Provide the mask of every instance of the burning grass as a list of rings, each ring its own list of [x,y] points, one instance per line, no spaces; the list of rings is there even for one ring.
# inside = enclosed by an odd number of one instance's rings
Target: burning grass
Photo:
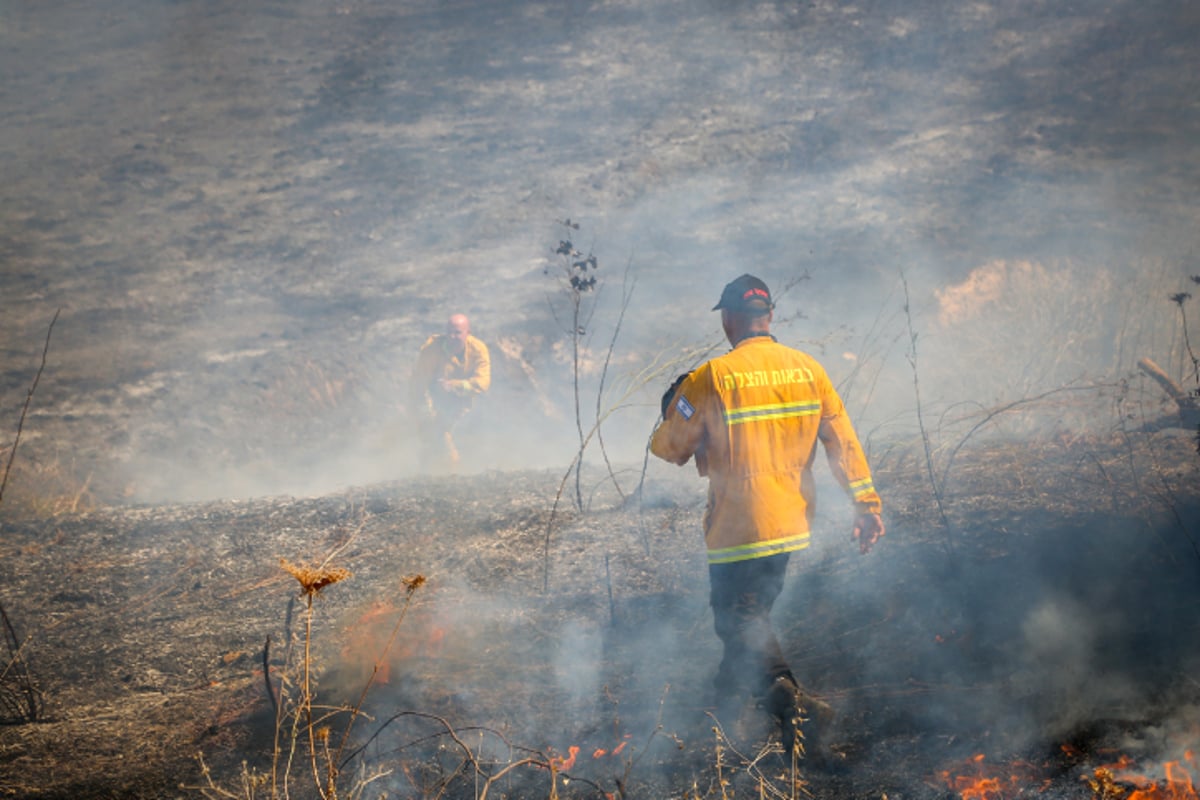
[[[1113,768],[1125,739],[1183,716],[1187,664],[1195,661],[1196,556],[1186,536],[1198,515],[1189,439],[1159,435],[1151,441],[1071,440],[974,449],[961,454],[949,503],[953,552],[905,459],[883,459],[877,477],[891,502],[888,537],[879,558],[862,558],[842,540],[840,517],[822,517],[814,548],[795,559],[776,619],[800,678],[839,711],[834,744],[844,761],[833,771],[783,760],[765,715],[748,706],[738,720],[717,719],[708,683],[720,651],[711,629],[699,532],[704,486],[678,473],[652,474],[655,502],[560,519],[549,555],[550,589],[542,592],[545,519],[560,474],[531,472],[406,481],[323,497],[104,510],[47,520],[9,520],[0,553],[9,611],[29,626],[24,653],[45,694],[46,723],[0,728],[0,783],[27,797],[162,797],[181,781],[219,796],[268,796],[286,784],[286,793],[430,798],[531,797],[947,797],[1185,797],[1196,768],[1185,745],[1164,760],[1126,749],[1141,764],[1179,762],[1136,784],[1132,766]],[[987,465],[1021,463],[1030,471],[1018,482],[995,482]],[[1116,719],[1088,737],[1071,733],[1089,720]],[[75,741],[88,756],[68,755],[51,741]],[[116,756],[137,752],[137,770]],[[293,553],[331,553],[306,562]]]

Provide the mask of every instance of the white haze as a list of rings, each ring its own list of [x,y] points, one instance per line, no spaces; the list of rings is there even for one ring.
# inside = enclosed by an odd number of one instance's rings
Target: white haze
[[[434,4],[289,5],[284,13],[147,2],[112,7],[80,5],[52,20],[32,7],[9,8],[5,19],[6,139],[4,340],[14,363],[31,363],[52,309],[65,307],[54,349],[137,406],[119,422],[129,437],[108,454],[136,499],[172,499],[316,492],[408,472],[411,435],[397,407],[416,348],[452,311],[467,311],[483,338],[522,344],[544,397],[500,381],[473,469],[563,466],[574,438],[569,369],[553,355],[567,336],[547,307],[559,292],[543,273],[567,216],[581,223],[577,245],[600,256],[606,286],[588,334],[589,358],[602,359],[614,326],[625,265],[638,278],[614,353],[613,382],[663,353],[721,343],[711,306],[724,281],[751,270],[779,289],[808,274],[779,301],[780,337],[823,357],[867,430],[908,436],[914,429],[913,354],[931,414],[965,403],[987,408],[1074,382],[1113,382],[1146,355],[1178,371],[1183,346],[1167,295],[1187,288],[1196,233],[1196,10],[1187,3],[1106,3],[1077,13],[1033,3],[929,5],[607,3],[568,7],[516,2],[442,11]],[[608,426],[616,458],[638,461],[666,376],[648,381]],[[997,293],[948,324],[938,297],[979,270],[1005,272]],[[304,404],[306,393],[344,379],[338,402]],[[46,389],[39,414],[67,413],[68,402]],[[309,37],[306,49],[273,52],[288,36]],[[13,375],[5,395],[14,398],[25,384]]]
[[[496,384],[461,428],[465,471],[567,468],[577,448],[568,299],[556,279],[556,244],[566,235],[599,258],[603,285],[581,337],[583,426],[593,424],[601,366],[611,356],[602,398],[604,446],[619,470],[639,470],[663,388],[702,354],[725,348],[714,304],[724,283],[748,270],[777,291],[776,332],[781,341],[814,352],[833,375],[872,455],[918,436],[918,393],[928,432],[944,454],[992,411],[1022,399],[1021,414],[998,414],[977,436],[1113,429],[1131,403],[1153,416],[1159,393],[1131,377],[1138,359],[1150,356],[1180,380],[1187,372],[1179,309],[1167,299],[1200,273],[1200,5],[1193,2],[682,2],[251,2],[120,2],[8,3],[0,8],[3,185],[0,189],[0,410],[19,409],[53,311],[64,309],[26,437],[31,449],[60,436],[137,503],[325,492],[419,474],[413,424],[404,416],[408,374],[420,344],[454,312],[466,312],[497,360]],[[1016,722],[1026,732],[1061,731],[1105,704],[1137,704],[1137,692],[1101,668],[1111,620],[1070,595],[1028,609],[1016,679],[1061,687],[1060,705]],[[560,695],[582,709],[600,693],[601,631],[567,629],[549,675]],[[896,572],[878,558],[840,589],[849,603],[886,591]],[[675,664],[679,643],[648,631],[645,675]],[[845,542],[847,521],[827,500],[822,539],[806,562]],[[716,646],[699,605],[695,626],[696,674],[712,668]],[[478,620],[503,617],[495,598],[479,598]],[[58,373],[82,375],[83,390],[55,385]],[[618,332],[624,275],[634,281]],[[598,439],[587,450],[592,467],[602,458]],[[989,695],[985,713],[1010,713]],[[653,481],[674,469],[652,462]]]

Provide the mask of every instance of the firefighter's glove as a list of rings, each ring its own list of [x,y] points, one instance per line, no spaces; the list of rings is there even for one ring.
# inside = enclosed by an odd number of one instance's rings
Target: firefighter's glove
[[[661,401],[661,413],[664,418],[678,388],[685,378],[687,378],[689,373],[685,373],[676,377],[668,389],[663,395]]]

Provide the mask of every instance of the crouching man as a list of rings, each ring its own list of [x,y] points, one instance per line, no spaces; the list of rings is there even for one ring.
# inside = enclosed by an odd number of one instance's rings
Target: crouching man
[[[454,314],[448,319],[444,333],[432,335],[421,348],[411,379],[411,407],[416,415],[417,435],[420,445],[421,466],[432,471],[453,471],[459,463],[459,454],[452,435],[453,428],[471,408],[476,397],[488,391],[491,381],[490,357],[487,346],[471,334],[469,320],[464,314]]]

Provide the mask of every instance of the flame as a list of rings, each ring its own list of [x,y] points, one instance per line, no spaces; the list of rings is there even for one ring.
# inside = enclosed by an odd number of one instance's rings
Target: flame
[[[405,609],[405,604],[398,604],[388,599],[376,600],[345,626],[340,658],[344,662],[360,665],[375,665],[375,683],[389,684],[391,667],[412,659],[440,659],[443,655],[447,637],[447,622],[432,606],[413,606],[408,610],[396,637],[381,659],[380,655],[389,642],[389,637]],[[406,579],[406,586],[424,584],[423,575],[417,579]]]
[[[595,760],[601,758],[607,755],[616,756],[622,752],[628,741],[621,741],[610,751],[603,748],[596,748],[593,752],[592,756]],[[628,733],[625,738],[628,739],[630,735]]]
[[[556,771],[561,772],[571,770],[575,765],[576,757],[580,750],[579,746],[570,746],[568,749],[568,757],[564,758],[560,756],[551,756],[549,759],[550,766]]]
[[[950,769],[940,772],[939,777],[948,788],[958,793],[961,800],[1005,800],[1017,797],[1027,792],[1031,785],[1045,786],[1046,781],[1040,778],[1035,767],[1027,762],[1017,761],[1003,767],[984,764],[985,756],[977,753],[963,767],[969,767],[974,774],[966,775],[954,775]]]
[[[1197,792],[1192,773],[1182,762],[1186,761],[1194,770],[1197,766],[1194,751],[1185,751],[1182,760],[1167,761],[1164,765],[1164,781],[1155,781],[1143,775],[1125,772],[1116,775],[1115,780],[1133,785],[1135,789],[1125,800],[1200,800],[1200,796]],[[1134,764],[1132,760],[1122,756],[1118,763],[1121,769],[1126,769]]]
[[[1189,748],[1180,759],[1163,763],[1163,779],[1157,780],[1135,771],[1136,763],[1130,756],[1120,755],[1114,762],[1095,767],[1090,775],[1082,776],[1090,786],[1094,798],[1122,798],[1126,800],[1200,800],[1194,777],[1200,767],[1196,753]],[[1040,776],[1038,768],[1028,762],[1018,761],[1002,766],[987,765],[983,754],[977,754],[954,770],[942,770],[937,776],[945,786],[957,793],[960,800],[1008,800],[1028,796],[1031,789],[1043,791],[1050,787],[1050,780]],[[1081,751],[1070,745],[1062,745],[1062,752],[1069,756],[1079,756]]]

